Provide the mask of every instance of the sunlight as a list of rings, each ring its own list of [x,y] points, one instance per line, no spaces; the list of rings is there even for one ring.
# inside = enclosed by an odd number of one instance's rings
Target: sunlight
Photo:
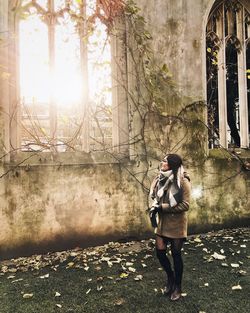
[[[75,53],[79,39],[70,32],[65,34],[62,27],[58,26],[56,40],[56,45],[55,50],[56,58],[54,74],[54,79],[52,79],[49,67],[48,42],[48,31],[46,25],[42,22],[38,16],[34,15],[25,20],[20,22],[20,77],[21,97],[25,99],[25,103],[28,104],[35,100],[38,103],[48,102],[52,95],[59,106],[65,106],[81,102],[82,92],[82,81],[81,77],[79,56]],[[67,40],[67,36],[71,36],[71,40]],[[74,31],[67,26],[68,31]]]
[[[22,141],[24,149],[30,149],[29,145],[35,142],[50,142],[50,136],[54,137],[57,142],[71,142],[76,133],[78,138],[74,138],[74,142],[77,147],[82,147],[82,132],[79,128],[87,115],[89,135],[92,139],[91,147],[95,149],[97,142],[104,142],[104,132],[106,142],[112,143],[112,101],[111,54],[110,39],[107,34],[106,26],[97,18],[95,24],[88,36],[83,37],[84,25],[80,23],[83,17],[79,15],[79,19],[71,16],[67,10],[62,14],[57,12],[65,8],[66,2],[62,0],[38,0],[34,3],[41,5],[40,9],[31,5],[19,22],[19,61],[21,106],[22,110]],[[80,2],[76,0],[70,2],[72,15],[78,16],[81,11]],[[86,10],[87,17],[94,13],[95,0],[88,0]],[[52,15],[47,14],[50,7]]]
[[[55,62],[53,71],[52,72],[49,64],[50,60],[49,52],[48,27],[42,20],[41,16],[37,14],[35,9],[33,9],[30,16],[20,21],[19,35],[20,47],[20,88],[21,98],[25,105],[29,105],[32,103],[50,103],[52,98],[58,108],[69,107],[79,107],[83,100],[83,87],[86,82],[86,78],[81,74],[80,48],[80,39],[76,29],[75,23],[67,13],[62,17],[58,18],[55,29],[55,49],[54,47]],[[88,39],[88,97],[91,104],[95,106],[100,104],[111,105],[111,59],[110,44],[107,38],[105,26],[97,20],[95,29]],[[59,0],[55,2],[55,9],[60,9],[65,2]],[[40,0],[39,4],[46,8],[46,0]],[[95,2],[92,0],[87,12],[91,12],[91,6]]]

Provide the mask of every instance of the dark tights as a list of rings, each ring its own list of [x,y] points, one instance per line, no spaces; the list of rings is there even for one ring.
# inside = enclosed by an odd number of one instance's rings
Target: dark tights
[[[173,280],[174,277],[175,284],[177,287],[181,287],[182,278],[183,270],[183,262],[181,254],[181,250],[183,245],[183,239],[175,239],[165,238],[158,236],[156,238],[156,252],[157,258],[158,258],[161,265],[167,274],[168,278],[168,280]],[[173,258],[174,268],[174,275],[173,273],[169,259],[166,254],[166,250],[169,242],[171,246],[171,253]]]

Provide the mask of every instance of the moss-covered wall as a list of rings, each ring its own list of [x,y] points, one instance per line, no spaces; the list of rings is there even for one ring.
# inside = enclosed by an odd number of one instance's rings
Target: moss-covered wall
[[[189,217],[190,231],[202,231],[218,227],[230,226],[240,224],[249,225],[250,217],[249,209],[250,205],[249,190],[250,172],[242,168],[242,163],[230,154],[224,151],[208,151],[207,147],[206,110],[205,104],[206,100],[206,44],[205,40],[206,24],[209,13],[215,1],[199,0],[181,1],[183,0],[149,1],[138,0],[141,12],[147,22],[146,26],[152,35],[151,46],[154,52],[154,56],[160,66],[165,63],[168,67],[172,76],[172,85],[166,85],[166,89],[171,89],[165,93],[165,106],[159,115],[157,111],[149,114],[146,123],[146,140],[147,150],[155,158],[165,151],[181,154],[184,158],[192,179],[193,197]],[[239,156],[245,163],[250,157],[250,150],[239,151]],[[249,1],[241,2],[249,6]],[[195,102],[199,105],[189,106]],[[182,110],[186,112],[179,115]]]

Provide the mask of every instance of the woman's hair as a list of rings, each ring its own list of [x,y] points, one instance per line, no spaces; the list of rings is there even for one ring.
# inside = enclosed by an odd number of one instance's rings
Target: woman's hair
[[[183,164],[182,159],[178,154],[169,154],[163,159],[166,160],[168,163],[170,168],[173,172],[175,180],[177,179],[177,174],[179,167]]]
[[[168,163],[171,170],[176,171],[177,171],[180,166],[181,166],[183,162],[182,163],[182,158],[177,154],[170,154],[168,155],[164,158]]]

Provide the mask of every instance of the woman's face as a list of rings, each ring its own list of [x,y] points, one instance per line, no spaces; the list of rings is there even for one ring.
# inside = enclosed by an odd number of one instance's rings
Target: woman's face
[[[161,169],[162,171],[166,171],[170,170],[170,169],[169,165],[167,161],[162,161],[161,164]]]

